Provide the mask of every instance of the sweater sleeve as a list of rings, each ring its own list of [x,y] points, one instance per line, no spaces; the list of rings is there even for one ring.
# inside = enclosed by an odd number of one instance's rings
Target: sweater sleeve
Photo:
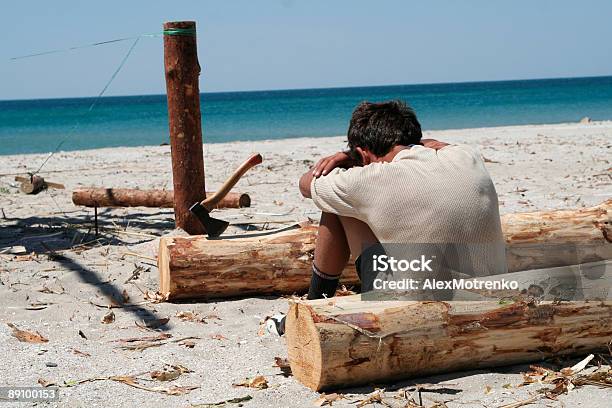
[[[318,178],[314,178],[311,183],[311,196],[315,204],[321,211],[354,218],[361,219],[359,212],[361,205],[361,174],[364,169],[359,167],[348,169],[344,169],[336,168],[326,175]]]

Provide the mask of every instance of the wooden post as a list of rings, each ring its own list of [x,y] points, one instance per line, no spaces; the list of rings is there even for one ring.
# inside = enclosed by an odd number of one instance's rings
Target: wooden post
[[[195,32],[196,26],[194,21],[164,23],[164,59],[167,94],[171,152],[173,176],[175,224],[190,234],[205,234],[204,228],[198,220],[189,210],[190,206],[205,197],[205,188],[203,154],[200,105],[199,78],[200,68],[197,57],[197,48]]]

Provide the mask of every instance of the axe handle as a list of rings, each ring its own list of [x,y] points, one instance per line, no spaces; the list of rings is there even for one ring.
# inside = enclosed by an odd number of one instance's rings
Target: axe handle
[[[230,191],[240,179],[249,169],[258,164],[262,163],[263,159],[259,153],[254,154],[241,165],[225,182],[212,196],[207,198],[200,203],[203,206],[209,211],[217,205]]]

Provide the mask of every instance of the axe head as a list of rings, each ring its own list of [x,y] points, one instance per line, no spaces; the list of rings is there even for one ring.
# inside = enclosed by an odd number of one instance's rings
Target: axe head
[[[217,219],[211,217],[207,209],[202,205],[198,202],[190,207],[190,211],[197,217],[204,227],[208,236],[211,237],[217,237],[225,231],[229,224],[229,222]]]

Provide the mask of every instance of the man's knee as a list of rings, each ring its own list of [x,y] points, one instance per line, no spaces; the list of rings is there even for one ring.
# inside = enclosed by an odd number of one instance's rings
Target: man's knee
[[[321,221],[319,227],[315,247],[314,261],[317,268],[329,275],[340,275],[350,257],[350,253],[344,230],[338,216],[334,214],[324,212],[321,217]]]
[[[379,242],[370,227],[364,222],[354,218],[340,216],[339,220],[343,227],[350,251],[354,258],[357,258],[363,251],[365,249]]]

